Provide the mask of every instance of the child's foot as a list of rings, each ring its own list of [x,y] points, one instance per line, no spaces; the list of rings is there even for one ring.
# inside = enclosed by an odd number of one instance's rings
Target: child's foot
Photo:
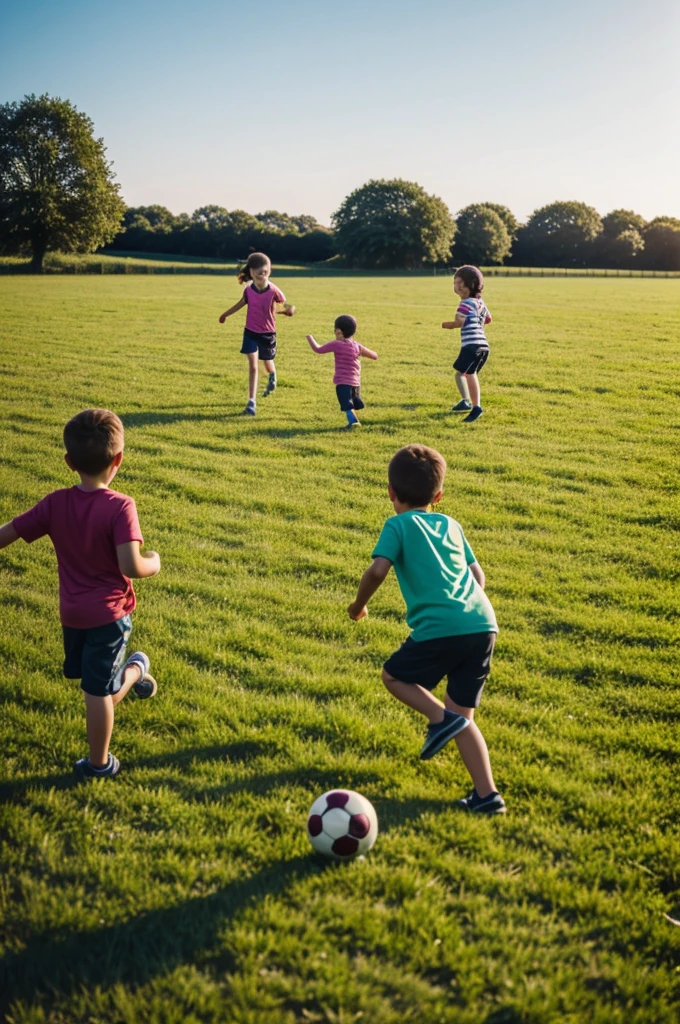
[[[140,678],[133,684],[132,688],[136,695],[141,699],[146,699],[155,695],[157,691],[157,683],[153,676],[149,674],[150,661],[147,655],[142,652],[135,652],[125,663],[121,671],[122,676],[128,667],[136,666],[140,673]]]
[[[502,813],[506,813],[506,805],[499,793],[495,791],[483,798],[478,795],[475,789],[472,789],[471,793],[465,798],[455,801],[455,806],[459,807],[469,812],[488,815]]]
[[[470,401],[462,399],[458,404],[451,408],[451,412],[461,412],[468,411],[468,412],[472,409],[472,405]]]
[[[346,426],[340,429],[346,431],[352,431],[353,429],[361,426],[361,423],[355,419],[347,424]]]
[[[92,765],[88,757],[84,757],[76,762],[74,768],[77,777],[82,781],[94,778],[103,778],[116,776],[120,769],[120,763],[116,757],[109,752],[106,766],[98,767]]]
[[[249,400],[243,412],[243,415],[248,416],[256,416],[256,404],[254,400]]]
[[[469,720],[463,716],[445,709],[442,723],[433,723],[428,726],[425,742],[421,751],[420,758],[426,760],[432,757],[441,750],[454,737],[469,725]]]
[[[275,372],[269,373],[268,382],[263,394],[263,397],[266,397],[272,393],[276,389],[277,385],[277,377]]]
[[[483,415],[483,410],[481,406],[475,404],[472,409],[468,416],[465,417],[462,422],[466,423],[475,421]]]

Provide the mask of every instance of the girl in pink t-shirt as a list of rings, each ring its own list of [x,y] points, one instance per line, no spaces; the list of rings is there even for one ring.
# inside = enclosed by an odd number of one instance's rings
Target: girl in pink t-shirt
[[[256,394],[258,379],[258,359],[263,361],[269,374],[268,383],[264,393],[265,398],[275,390],[277,382],[274,360],[276,355],[276,305],[283,305],[283,314],[293,316],[295,307],[286,303],[285,297],[280,289],[270,282],[271,262],[264,253],[252,253],[238,275],[239,283],[246,284],[241,299],[219,317],[220,324],[228,317],[247,305],[246,321],[241,352],[247,355],[249,364],[249,399],[243,415],[256,416]]]
[[[335,340],[319,346],[311,334],[306,336],[311,349],[318,354],[333,352],[335,357],[335,371],[333,380],[341,409],[346,415],[348,423],[345,429],[350,430],[360,425],[355,411],[365,407],[360,394],[361,371],[360,360],[361,355],[377,361],[378,354],[353,340],[357,325],[355,317],[341,314],[334,322]]]

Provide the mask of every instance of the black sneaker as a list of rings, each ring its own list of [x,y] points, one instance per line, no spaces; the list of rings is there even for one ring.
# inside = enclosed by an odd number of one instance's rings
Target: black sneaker
[[[444,720],[440,723],[430,724],[427,730],[425,742],[420,754],[422,760],[430,759],[437,753],[454,737],[469,725],[469,719],[445,709]]]
[[[483,415],[483,410],[481,406],[475,405],[467,416],[461,421],[465,423],[473,422]]]
[[[462,399],[458,404],[451,408],[451,412],[468,412],[472,409],[472,405],[470,401]]]
[[[495,791],[483,798],[479,796],[474,788],[468,796],[468,797],[455,801],[455,805],[469,812],[488,815],[506,813],[506,805],[499,793]]]
[[[120,763],[116,757],[109,752],[106,766],[102,768],[98,768],[92,765],[88,757],[84,757],[76,762],[74,767],[75,773],[80,781],[96,778],[104,778],[116,776],[120,769]]]
[[[263,397],[266,397],[272,393],[276,389],[277,385],[277,380],[276,373],[272,372],[273,373],[269,373],[268,382],[263,394]]]
[[[242,415],[247,416],[256,416],[256,407],[254,402],[249,401],[247,405],[244,410]]]

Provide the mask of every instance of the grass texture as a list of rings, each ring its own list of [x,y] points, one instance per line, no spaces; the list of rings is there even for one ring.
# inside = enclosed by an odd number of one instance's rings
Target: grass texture
[[[675,1024],[680,1004],[679,688],[678,502],[680,285],[677,281],[492,280],[484,295],[494,315],[491,358],[482,374],[484,417],[471,427],[451,415],[455,335],[438,327],[455,310],[450,279],[296,279],[283,287],[299,314],[279,320],[279,389],[245,421],[247,362],[239,353],[242,319],[217,320],[240,293],[235,278],[5,277],[1,282],[0,516],[5,521],[73,479],[62,459],[63,422],[82,407],[115,408],[126,425],[126,454],[116,486],[136,499],[146,543],[164,559],[160,577],[138,583],[132,647],[148,651],[160,690],[155,700],[122,702],[111,745],[124,767],[117,780],[74,785],[71,764],[86,751],[79,685],[62,679],[55,557],[47,539],[0,552],[1,639],[0,1017],[11,1024],[204,1024],[355,1024]],[[362,623],[351,623],[345,612],[390,506],[386,491],[386,464],[398,446],[417,441],[438,447],[450,465],[441,509],[460,520],[484,570],[501,629],[492,673],[478,717],[509,812],[504,820],[469,819],[451,805],[469,786],[454,744],[428,764],[417,760],[425,722],[391,698],[380,683],[380,665],[407,634],[401,597],[392,573]],[[339,786],[361,790],[376,806],[382,833],[367,859],[338,867],[314,860],[304,831],[308,807],[321,792]],[[381,355],[363,368],[364,426],[347,435],[333,392],[331,356],[315,357],[303,337],[331,338],[333,318],[348,311],[359,318],[358,338]]]

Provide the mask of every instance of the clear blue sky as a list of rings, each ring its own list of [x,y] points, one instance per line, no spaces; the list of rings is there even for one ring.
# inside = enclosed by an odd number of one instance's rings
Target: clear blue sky
[[[554,199],[581,199],[604,213],[623,206],[650,218],[662,214],[680,217],[680,1],[668,0],[408,0],[158,0],[0,0],[0,103],[44,92],[70,100],[93,119],[97,135],[102,135],[128,205],[160,203],[179,214],[209,203],[256,213],[268,208],[314,215],[325,224],[348,193],[372,177],[403,177],[442,197],[454,213],[469,202],[488,200],[507,204],[520,219]]]

